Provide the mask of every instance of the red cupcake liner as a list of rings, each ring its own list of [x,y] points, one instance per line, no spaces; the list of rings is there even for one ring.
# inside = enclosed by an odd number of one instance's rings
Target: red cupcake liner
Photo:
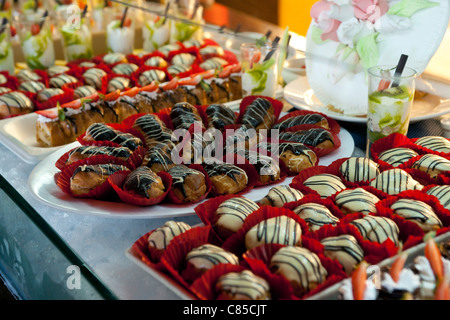
[[[258,98],[264,98],[270,101],[274,109],[274,115],[275,119],[274,124],[278,121],[280,115],[283,108],[283,104],[281,101],[274,99],[270,97],[262,96],[258,96],[254,95],[256,96],[250,96],[244,97],[240,103],[240,108],[239,115],[236,121],[237,125],[242,123],[242,118],[244,114],[246,109],[252,102]]]
[[[289,118],[299,116],[311,114],[318,114],[322,116],[327,120],[329,125],[329,129],[325,128],[326,129],[332,132],[337,134],[340,132],[341,128],[340,124],[335,120],[322,113],[316,111],[302,110],[298,110],[290,112],[288,114],[280,118],[276,123],[280,123]]]
[[[72,193],[70,186],[70,181],[73,174],[78,167],[82,165],[110,164],[122,165],[130,169],[127,163],[118,159],[114,157],[108,156],[98,156],[90,158],[72,164],[66,167],[60,172],[56,178],[56,183],[61,190],[65,193],[73,197],[78,198],[92,198],[94,199],[111,201],[116,200],[116,195],[110,183],[107,179],[100,185],[96,187],[89,192],[84,194],[77,195]]]
[[[141,261],[151,268],[158,271],[163,271],[164,268],[160,261],[161,254],[165,251],[161,250],[158,250],[153,247],[149,247],[148,243],[148,239],[154,230],[152,230],[139,238],[131,247],[132,252],[141,259]]]
[[[320,196],[318,192],[304,185],[304,182],[309,178],[316,175],[321,174],[331,174],[336,175],[335,172],[326,166],[316,166],[308,168],[303,170],[296,176],[293,179],[289,186],[296,189],[300,191],[305,195],[310,194],[314,194]],[[342,180],[342,182],[346,187],[351,188],[352,186],[348,184],[347,180]]]
[[[359,214],[353,214],[353,219],[348,219],[344,218],[340,224],[339,222],[336,226],[328,225],[324,226],[309,236],[313,237],[319,241],[329,237],[336,237],[344,234],[353,235],[364,252],[364,260],[371,264],[376,264],[388,258],[393,256],[398,252],[398,248],[396,248],[392,241],[386,241],[381,244],[364,239],[356,226],[349,224],[351,220],[363,217]],[[348,222],[344,220],[349,220]]]
[[[70,102],[74,100],[74,93],[72,89],[65,88],[63,89],[64,93],[50,97],[47,101],[43,102],[40,102],[35,99],[35,109],[38,110],[43,110],[56,107],[58,103],[61,105]]]
[[[290,132],[305,131],[311,129],[317,128],[322,129],[328,131],[331,135],[333,139],[334,146],[331,148],[322,148],[315,146],[309,145],[305,143],[304,144],[310,148],[315,152],[318,157],[322,157],[331,153],[340,148],[341,145],[341,141],[339,137],[338,133],[333,132],[322,128],[322,127],[315,125],[298,125],[287,129],[283,131],[286,132]],[[285,141],[280,139],[280,142],[288,142],[290,141]]]
[[[152,198],[147,198],[137,194],[133,194],[124,190],[122,188],[126,178],[131,172],[119,172],[112,175],[108,178],[109,181],[114,190],[122,201],[129,204],[137,206],[150,206],[161,203],[167,195],[171,187],[172,183],[172,179],[170,175],[166,172],[160,172],[157,174],[162,180],[165,188],[165,192],[160,196]]]
[[[339,208],[331,198],[324,198],[326,199],[321,198],[318,194],[307,194],[299,200],[297,201],[287,203],[283,205],[283,208],[294,211],[294,209],[295,209],[301,205],[309,203],[313,203],[322,205],[329,209],[329,210],[333,215],[339,219],[343,218],[345,215]]]
[[[282,216],[286,216],[292,219],[300,225],[302,232],[302,236],[308,232],[308,227],[303,219],[302,219],[292,211],[285,208],[280,208],[267,206],[263,206],[246,217],[243,225],[237,232],[226,239],[222,246],[225,249],[234,253],[240,257],[244,252],[248,251],[245,245],[245,236],[248,231],[254,226],[263,221],[272,218]]]
[[[215,287],[216,283],[221,276],[231,272],[241,272],[248,269],[243,266],[239,265],[225,264],[218,264],[213,268],[207,271],[200,277],[194,281],[190,287],[191,290],[199,300],[210,300],[208,301],[216,300],[217,294],[216,296]]]
[[[133,54],[128,54],[127,57],[128,63],[132,63],[137,65],[138,67],[142,65],[143,63],[143,62],[142,58],[137,55]]]
[[[271,155],[270,152],[267,152],[267,156],[272,158],[272,161],[279,166],[280,172],[280,177],[276,180],[270,180],[264,183],[262,180],[263,175],[256,169],[256,164],[251,163],[250,161],[243,156],[239,155],[240,154],[225,155],[223,159],[228,159],[232,158],[234,159],[232,163],[238,166],[241,164],[245,164],[245,167],[242,167],[243,169],[252,167],[255,169],[250,171],[256,171],[257,178],[254,187],[259,187],[266,186],[283,182],[288,175],[287,174],[288,170],[285,165],[280,159],[276,157]]]
[[[225,239],[219,235],[215,227],[215,223],[217,222],[217,217],[215,213],[220,205],[225,201],[232,198],[243,197],[240,195],[231,194],[229,195],[219,196],[209,199],[195,207],[194,210],[196,214],[200,219],[204,225],[211,226],[211,231],[212,235],[214,235],[217,242],[222,244],[226,239]]]
[[[378,210],[384,212],[388,212],[394,215],[394,211],[390,207],[396,200],[401,199],[411,199],[421,201],[431,206],[433,210],[441,221],[444,228],[450,228],[450,211],[445,209],[440,203],[438,199],[434,196],[429,195],[423,191],[415,190],[408,190],[400,193],[394,196],[391,196],[385,199],[378,204]]]
[[[443,177],[444,177],[449,173],[447,172],[443,172],[435,177],[436,178],[433,178],[427,173],[420,170],[416,168],[412,168],[415,162],[421,159],[426,154],[421,154],[419,155],[414,157],[409,160],[398,167],[398,168],[406,170],[417,180],[420,180],[421,184],[425,185],[436,184],[448,184],[446,183],[445,183]],[[445,159],[450,160],[450,155],[446,155],[444,156],[440,156]],[[441,175],[441,179],[437,178]]]
[[[436,184],[443,185],[450,185],[450,172],[441,172],[436,178]]]
[[[130,157],[126,160],[125,160],[129,167],[133,169],[137,168],[138,167],[142,164],[143,159],[145,155],[145,149],[141,147],[140,147],[134,151]],[[66,164],[70,154],[73,150],[77,148],[77,147],[74,148],[64,153],[55,163],[55,166],[60,170],[62,170],[69,165]],[[104,141],[104,144],[103,144],[99,142],[95,145],[99,146],[111,146],[112,143],[107,143],[110,141]],[[103,157],[106,155],[94,155],[87,158],[94,159],[96,158],[94,157]],[[77,160],[80,161],[85,161],[83,160]]]
[[[417,152],[420,154],[424,154],[429,153],[438,155],[444,157],[449,157],[450,155],[450,153],[440,152],[427,148],[424,147],[417,144],[416,145],[416,141],[420,138],[412,138],[411,141],[414,147],[417,148]],[[447,139],[446,140],[450,141],[450,139],[445,138]]]
[[[377,162],[382,162],[386,166],[393,167],[383,161],[379,160],[379,154],[389,149],[400,147],[409,148],[419,153],[419,149],[418,146],[413,144],[411,139],[406,136],[399,133],[394,133],[386,137],[381,138],[372,144],[370,151],[373,160]]]
[[[317,255],[322,265],[327,271],[327,276],[324,282],[320,284],[315,288],[296,298],[302,299],[312,296],[340,281],[346,278],[346,274],[342,271],[342,267],[339,263],[324,256],[322,252],[315,250],[315,246],[323,247],[317,240],[305,238],[303,247],[309,250]],[[270,269],[270,262],[274,254],[280,249],[286,246],[278,244],[265,244],[250,250],[243,254],[243,258],[249,265],[251,271],[255,268],[261,268],[259,264],[263,264],[267,271],[274,276],[277,276],[279,282],[281,281],[281,287],[289,287],[290,289],[291,299],[296,299],[291,286],[288,280],[284,276],[271,273]],[[312,248],[307,246],[308,243],[312,243]]]
[[[132,73],[130,77],[135,86],[140,87],[139,76],[144,72],[150,70],[159,70],[163,71],[166,75],[166,77],[164,81],[169,81],[173,78],[172,77],[169,73],[168,74],[167,67],[157,67],[153,66],[141,65],[137,70]]]
[[[210,226],[203,226],[201,227],[194,227],[173,238],[162,254],[160,258],[161,263],[173,279],[174,279],[183,287],[189,290],[191,282],[184,278],[193,278],[194,276],[186,271],[185,257],[190,251],[202,245],[211,243],[210,240]]]
[[[5,87],[6,87],[12,90],[13,91],[17,90],[17,89],[19,85],[19,80],[13,75],[9,74],[9,72],[7,71],[0,71],[0,74],[4,76],[7,80],[6,83],[5,83],[0,86]]]
[[[206,190],[205,194],[195,201],[188,202],[184,202],[179,199],[174,192],[173,188],[171,188],[167,195],[167,200],[171,203],[185,206],[200,202],[207,198],[208,196],[211,192],[212,188],[212,184],[207,174],[202,165],[196,164],[192,164],[187,166],[191,169],[196,170],[202,173],[205,177]]]
[[[247,180],[247,186],[240,191],[234,194],[237,195],[241,195],[245,194],[249,192],[254,188],[256,187],[258,179],[258,174],[256,170],[253,166],[254,165],[246,164],[239,164],[231,163],[233,164],[237,167],[243,170],[246,174],[248,179]],[[217,193],[214,188],[215,187],[212,187],[210,196],[216,197],[214,196],[219,196],[222,194]]]

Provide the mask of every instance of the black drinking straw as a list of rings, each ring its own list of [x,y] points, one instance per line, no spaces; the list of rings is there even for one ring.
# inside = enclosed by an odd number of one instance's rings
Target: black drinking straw
[[[164,19],[162,23],[163,26],[166,23],[167,19],[167,17],[170,5],[171,2],[169,1],[166,6],[164,13]]]
[[[272,32],[271,30],[268,30],[265,35],[266,39],[270,39],[269,38]]]
[[[48,14],[48,11],[46,10],[43,15],[42,17],[42,21],[40,22],[39,27],[40,27],[39,30],[41,30],[45,22],[45,20]]]
[[[272,43],[272,47],[271,51],[267,54],[264,60],[264,62],[269,60],[271,58],[275,51],[277,46],[280,39],[281,38],[277,36]]]
[[[399,60],[399,62],[394,73],[394,78],[397,78],[401,76],[404,70],[406,63],[408,59],[408,56],[404,54],[402,54]],[[399,80],[397,79],[395,79],[391,87],[397,87],[399,84]]]
[[[4,34],[3,33],[6,29],[6,25],[8,21],[8,20],[5,16],[2,21],[2,24],[0,30],[0,34]]]
[[[87,13],[88,5],[86,5],[83,10],[82,15],[81,13],[81,18],[84,18],[85,17]]]
[[[195,6],[192,14],[190,19],[193,20],[195,17],[200,4],[201,3],[197,0],[196,1]]]
[[[120,28],[124,28],[123,27],[125,20],[128,10],[128,7],[125,7],[121,21],[120,26]]]

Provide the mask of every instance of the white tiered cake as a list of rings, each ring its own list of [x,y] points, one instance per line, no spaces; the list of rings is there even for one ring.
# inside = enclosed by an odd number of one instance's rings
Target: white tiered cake
[[[450,0],[336,0],[330,1],[323,0],[315,2],[311,10],[312,22],[307,34],[306,61],[307,78],[310,86],[319,100],[331,110],[350,116],[366,116],[368,96],[366,70],[375,65],[396,65],[402,53],[409,56],[407,66],[416,70],[419,75],[423,72],[442,41],[449,22],[450,8]]]

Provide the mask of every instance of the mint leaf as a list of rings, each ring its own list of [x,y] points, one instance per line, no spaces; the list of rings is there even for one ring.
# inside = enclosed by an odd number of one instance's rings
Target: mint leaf
[[[398,3],[394,5],[389,9],[388,14],[400,16],[404,17],[408,17],[408,18],[415,14],[416,12],[430,7],[438,6],[439,4],[440,3],[430,1],[428,0],[403,0]]]

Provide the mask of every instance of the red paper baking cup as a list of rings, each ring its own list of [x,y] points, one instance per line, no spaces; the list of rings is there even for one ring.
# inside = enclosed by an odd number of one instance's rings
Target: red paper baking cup
[[[263,177],[256,167],[256,164],[252,163],[245,157],[238,154],[228,154],[223,157],[224,161],[227,159],[233,159],[231,163],[239,166],[243,163],[242,169],[246,170],[250,170],[253,176],[255,170],[257,177],[253,187],[260,187],[283,182],[287,176],[288,170],[285,165],[280,159],[276,157],[271,155],[270,152],[266,152],[268,157],[272,158],[273,163],[278,164],[280,170],[279,174],[279,178],[276,180],[262,181]]]
[[[210,193],[212,189],[212,185],[210,180],[205,170],[204,170],[202,165],[197,164],[187,165],[188,168],[199,171],[200,172],[205,176],[205,180],[206,190],[205,194],[200,197],[195,201],[188,202],[184,202],[179,199],[174,192],[174,188],[172,187],[168,193],[167,196],[167,200],[171,203],[179,205],[185,205],[183,206],[190,205],[200,202],[207,198]]]
[[[335,175],[334,171],[331,171],[329,167],[325,166],[316,166],[308,168],[303,170],[296,176],[293,179],[289,186],[298,190],[302,192],[304,195],[311,194],[319,195],[320,196],[318,192],[304,185],[304,182],[309,178],[316,175],[321,174],[331,174]],[[347,187],[351,187],[346,180],[341,179],[343,184]]]
[[[196,297],[201,300],[210,300],[208,301],[216,300],[217,296],[215,290],[215,286],[217,281],[221,276],[231,272],[241,272],[248,269],[244,267],[239,265],[225,264],[220,264],[205,272],[202,276],[195,280],[190,288]]]
[[[50,97],[47,101],[43,102],[40,102],[35,99],[35,109],[38,110],[43,110],[56,107],[58,103],[61,105],[70,102],[74,100],[73,95],[74,97],[74,93],[72,89],[66,89],[63,89],[63,93],[61,94]]]
[[[242,198],[242,196],[238,195],[231,194],[231,195],[218,196],[210,199],[198,205],[194,210],[196,214],[204,224],[212,227],[211,232],[216,238],[218,243],[222,244],[225,240],[225,238],[221,237],[218,233],[215,227],[215,223],[217,222],[217,217],[215,213],[220,205],[225,201],[232,198],[238,198],[236,197]]]
[[[384,212],[384,210],[390,213],[394,214],[393,210],[389,207],[398,199],[411,199],[421,201],[431,206],[433,210],[441,221],[444,228],[450,227],[450,211],[444,208],[436,197],[428,194],[422,191],[416,190],[407,190],[393,196],[390,196],[379,203],[379,210]]]
[[[324,117],[328,122],[329,127],[328,130],[335,133],[339,133],[341,129],[339,123],[335,120],[322,113],[316,111],[304,110],[297,110],[290,112],[286,115],[280,118],[276,123],[280,123],[287,119],[291,118],[292,117],[300,116],[312,114],[318,114]]]
[[[139,257],[146,265],[153,269],[160,271],[164,270],[164,269],[160,261],[160,258],[164,250],[158,250],[152,247],[149,247],[148,243],[148,239],[154,230],[152,230],[139,238],[132,246],[131,249],[135,255]]]
[[[73,194],[70,188],[70,182],[74,172],[80,166],[85,165],[108,164],[115,164],[124,166],[128,167],[127,163],[115,157],[107,156],[96,156],[94,157],[85,159],[81,161],[78,161],[66,167],[61,171],[57,177],[56,183],[61,190],[65,193],[71,196],[78,198],[90,198],[102,200],[106,200],[111,201],[116,200],[116,195],[111,185],[107,179],[100,185],[96,187],[88,193],[77,195]]]
[[[305,238],[304,245],[303,247],[316,254],[321,262],[322,266],[327,270],[327,276],[324,282],[320,284],[315,288],[307,292],[298,298],[303,299],[318,293],[326,288],[347,277],[345,273],[343,272],[342,267],[337,261],[329,259],[323,255],[323,247],[317,240]],[[278,250],[286,246],[278,244],[264,244],[248,251],[243,254],[244,261],[250,266],[250,270],[254,270],[255,268],[261,268],[260,266],[261,262],[272,276],[282,277],[277,281],[281,281],[283,287],[287,286],[291,289],[290,291],[292,296],[294,295],[292,288],[288,280],[283,275],[274,274],[270,272],[270,263],[273,256]],[[312,247],[308,247],[308,243],[310,243]],[[313,247],[318,247],[318,250]]]
[[[243,195],[251,191],[256,186],[258,179],[258,174],[256,170],[253,166],[254,165],[246,164],[233,164],[237,167],[241,169],[246,172],[247,178],[247,186],[240,191],[235,194],[238,195]],[[223,195],[216,192],[213,185],[213,182],[211,180],[212,187],[210,196],[211,194],[212,197]],[[208,178],[211,179],[211,177]]]
[[[386,137],[379,139],[373,143],[371,147],[370,152],[374,161],[379,162],[379,154],[387,150],[400,147],[409,148],[417,152],[419,151],[416,145],[413,144],[411,139],[406,136],[399,133],[393,133]]]
[[[6,87],[12,90],[13,91],[17,90],[17,89],[19,85],[19,80],[14,75],[10,75],[8,71],[0,71],[0,75],[1,74],[7,79],[6,83],[2,84],[2,87]],[[45,79],[43,82],[45,83]]]
[[[302,231],[302,235],[306,234],[308,229],[307,223],[292,211],[284,208],[280,208],[267,206],[262,206],[257,210],[247,216],[242,227],[234,234],[227,238],[222,246],[226,250],[233,252],[237,255],[240,256],[248,250],[245,246],[245,236],[248,231],[254,226],[263,221],[272,218],[282,216],[286,216],[292,219],[300,225]]]
[[[189,289],[190,283],[183,277],[192,277],[195,275],[187,274],[185,259],[186,255],[192,250],[202,245],[211,243],[210,240],[210,226],[203,226],[201,227],[194,227],[173,238],[172,240],[166,248],[161,256],[161,262],[171,277],[177,281],[181,285],[187,289]]]
[[[305,143],[304,144],[310,148],[315,152],[318,157],[322,157],[329,154],[338,149],[341,147],[341,141],[338,134],[329,130],[327,130],[319,126],[315,125],[310,125],[306,124],[304,125],[300,125],[289,128],[283,131],[285,132],[289,132],[306,131],[312,129],[322,129],[330,133],[332,137],[333,141],[334,144],[332,148],[322,148],[315,146],[309,145]],[[280,139],[280,142],[293,142],[291,141],[285,141]]]
[[[330,225],[326,225],[321,228],[314,233],[309,235],[320,241],[329,237],[334,237],[339,236],[345,234],[352,235],[357,241],[360,246],[363,250],[364,254],[364,260],[371,264],[376,264],[394,255],[398,252],[398,248],[396,248],[392,241],[386,241],[381,244],[364,239],[359,231],[356,226],[352,225],[347,222],[342,222],[334,226]],[[357,218],[361,217],[361,215],[353,214]]]
[[[417,144],[416,145],[416,141],[420,138],[412,138],[411,141],[414,147],[418,148],[417,149],[416,151],[420,154],[425,154],[429,153],[439,155],[443,157],[449,157],[450,155],[450,153],[440,152],[424,147]],[[450,140],[446,138],[446,140],[450,141]]]
[[[266,99],[271,102],[272,105],[274,109],[274,118],[275,118],[274,122],[275,124],[278,120],[280,115],[283,108],[283,104],[281,101],[265,96],[247,96],[242,99],[240,105],[240,110],[239,115],[236,121],[237,125],[242,123],[242,118],[244,114],[247,107],[251,104],[258,98],[262,98]]]
[[[311,203],[319,204],[324,206],[329,209],[329,210],[333,215],[339,219],[343,218],[345,216],[344,214],[335,203],[331,198],[324,198],[326,199],[321,198],[318,194],[311,193],[306,195],[299,200],[297,201],[290,202],[283,205],[283,208],[285,208],[292,211],[301,205]]]
[[[129,204],[137,206],[151,206],[160,203],[164,200],[168,193],[171,187],[172,183],[172,179],[170,175],[166,172],[160,172],[157,174],[162,180],[165,188],[165,192],[161,196],[155,197],[150,199],[140,195],[131,193],[123,190],[123,185],[127,177],[131,172],[119,172],[110,176],[108,179],[110,183],[114,190],[122,201]]]

